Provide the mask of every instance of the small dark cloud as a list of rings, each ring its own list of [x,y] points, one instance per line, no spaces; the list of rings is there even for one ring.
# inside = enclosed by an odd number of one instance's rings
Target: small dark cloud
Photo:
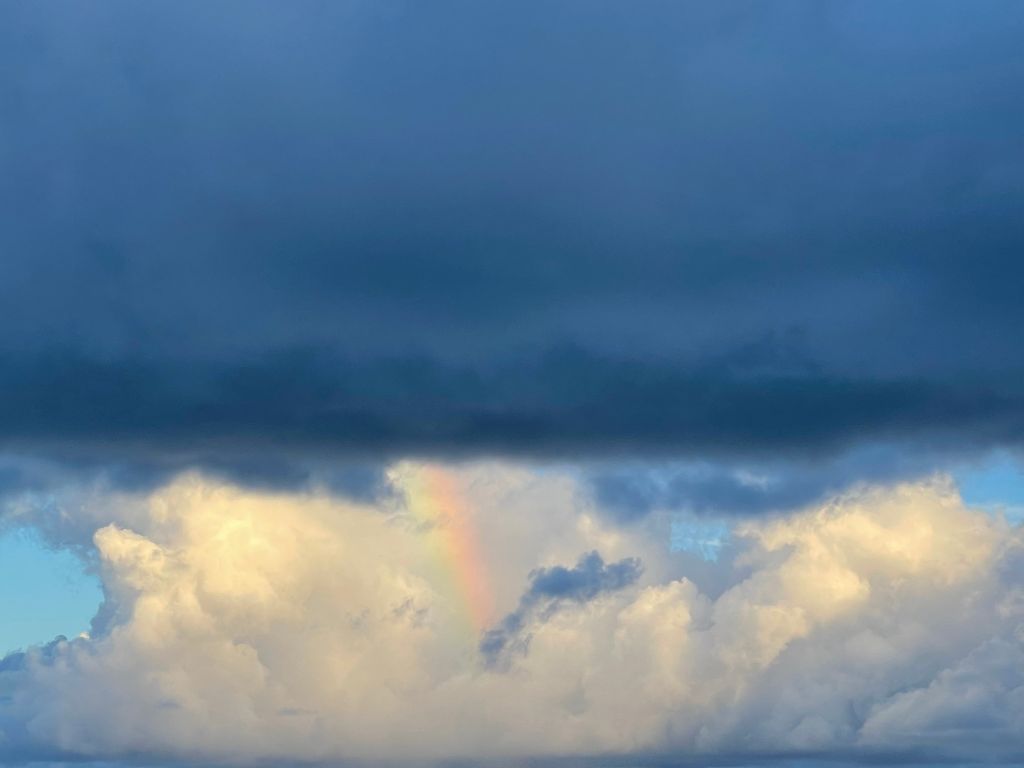
[[[580,602],[587,602],[603,592],[618,590],[630,585],[639,577],[641,570],[639,561],[634,558],[629,558],[607,566],[598,552],[594,551],[581,557],[575,566],[570,569],[560,566],[538,569],[530,573],[530,585],[523,597],[523,603],[528,606],[544,600],[562,600]]]
[[[480,644],[480,651],[489,666],[497,665],[509,648],[526,649],[530,637],[522,633],[529,620],[548,618],[564,603],[585,603],[604,593],[618,591],[635,583],[642,573],[641,562],[635,558],[628,558],[607,565],[597,551],[582,555],[574,567],[555,566],[533,570],[529,576],[529,585],[521,597],[517,609],[508,615],[494,628],[485,633]]]

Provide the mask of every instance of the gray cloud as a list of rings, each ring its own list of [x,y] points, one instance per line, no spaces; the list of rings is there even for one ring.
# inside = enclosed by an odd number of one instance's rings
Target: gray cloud
[[[582,2],[494,4],[225,4],[216,13],[175,3],[114,3],[99,12],[16,3],[0,11],[0,92],[6,123],[0,142],[0,200],[11,221],[0,235],[2,442],[11,449],[176,462],[181,451],[256,467],[246,451],[358,453],[361,461],[400,454],[645,452],[759,454],[836,450],[893,437],[970,446],[1020,442],[1024,361],[1012,332],[1021,320],[1017,293],[1024,168],[1019,161],[1022,13],[1018,3],[907,2],[896,8],[794,1],[783,14],[767,3],[649,3],[643,10]],[[291,484],[290,471],[268,467],[250,475]]]
[[[520,599],[516,610],[506,615],[496,627],[487,631],[481,641],[480,650],[489,665],[496,665],[511,648],[525,653],[529,644],[529,636],[523,632],[528,622],[550,615],[565,603],[583,603],[594,599],[603,593],[617,591],[634,584],[643,572],[638,558],[628,558],[606,565],[599,552],[593,551],[581,556],[574,567],[556,566],[536,569],[530,573],[528,587]]]
[[[863,445],[841,453],[773,460],[719,462],[695,461],[594,462],[585,471],[592,493],[602,510],[621,524],[640,520],[656,509],[692,512],[701,515],[746,515],[783,512],[808,505],[867,481],[887,483],[923,477],[955,466],[963,459],[963,453],[955,448],[916,443]]]

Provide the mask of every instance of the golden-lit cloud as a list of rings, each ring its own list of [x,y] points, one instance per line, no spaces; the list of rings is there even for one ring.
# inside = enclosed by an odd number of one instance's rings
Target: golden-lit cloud
[[[656,517],[633,528],[609,527],[569,474],[493,463],[446,467],[404,463],[391,469],[392,494],[376,504],[357,504],[322,493],[263,493],[188,474],[151,494],[80,500],[79,516],[114,519],[93,536],[107,602],[95,635],[32,650],[0,666],[0,748],[15,756],[51,752],[100,757],[137,754],[218,759],[439,758],[622,752],[749,753],[930,747],[961,717],[992,718],[991,749],[1008,749],[1022,701],[1004,689],[1006,673],[1021,657],[1020,532],[995,517],[966,508],[947,481],[860,490],[789,516],[735,526],[739,552],[714,581],[688,580]],[[480,647],[483,632],[505,617],[501,664],[489,664]],[[967,686],[973,705],[954,704]]]

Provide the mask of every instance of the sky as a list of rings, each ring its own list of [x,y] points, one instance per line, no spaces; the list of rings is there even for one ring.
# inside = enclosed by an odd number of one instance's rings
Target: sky
[[[1024,461],[1024,266],[1024,7],[1016,0],[469,1],[353,0],[0,4],[0,623],[0,765],[301,765],[1008,764],[1024,761]]]
[[[4,618],[0,633],[0,648],[4,654],[62,635],[76,636],[88,630],[90,621],[102,599],[97,581],[84,572],[81,562],[67,550],[51,550],[27,529],[6,533],[0,540],[0,579],[5,586],[0,596],[0,613]]]

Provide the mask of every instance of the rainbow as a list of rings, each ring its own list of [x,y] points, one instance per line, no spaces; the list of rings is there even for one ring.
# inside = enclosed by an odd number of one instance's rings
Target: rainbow
[[[456,599],[473,630],[478,633],[488,627],[493,616],[493,599],[471,512],[462,494],[457,480],[451,473],[436,465],[424,465],[408,477],[406,487],[408,508],[416,520],[430,527],[428,535],[439,574],[447,584],[449,593]]]

